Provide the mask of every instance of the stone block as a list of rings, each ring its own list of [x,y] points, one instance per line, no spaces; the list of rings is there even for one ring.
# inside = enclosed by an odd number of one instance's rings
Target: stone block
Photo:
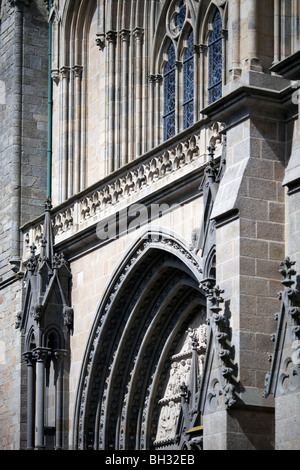
[[[268,259],[269,248],[268,241],[264,240],[260,240],[252,238],[242,237],[240,243],[240,254],[242,257],[246,257],[254,259]]]
[[[284,226],[283,224],[267,222],[258,221],[257,228],[257,237],[264,240],[279,241],[283,242],[284,240]]]

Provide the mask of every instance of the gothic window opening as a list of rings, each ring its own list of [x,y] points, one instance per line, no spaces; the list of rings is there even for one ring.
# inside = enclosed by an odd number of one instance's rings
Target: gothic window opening
[[[188,37],[187,42],[188,45],[184,55],[183,66],[184,93],[183,112],[183,125],[184,129],[190,127],[194,122],[194,53],[193,48],[194,44],[193,37],[193,31],[191,30]]]
[[[168,59],[164,69],[164,117],[163,115],[164,123],[164,139],[166,140],[170,138],[175,135],[175,49],[173,43],[171,43],[168,49],[167,56]]]
[[[214,15],[212,22],[212,30],[210,34],[208,47],[209,59],[209,83],[208,87],[209,101],[210,104],[222,97],[222,71],[223,67],[222,34],[222,21],[220,12],[217,10]]]
[[[186,8],[183,0],[181,0],[179,6],[179,11],[177,15],[175,17],[175,26],[178,28],[179,32],[182,28],[184,24],[186,17]]]

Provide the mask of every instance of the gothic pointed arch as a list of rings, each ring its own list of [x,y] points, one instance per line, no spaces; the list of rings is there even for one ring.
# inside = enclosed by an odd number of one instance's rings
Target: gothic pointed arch
[[[167,445],[177,449],[182,444],[180,423],[181,397],[180,385],[184,384],[194,390],[198,383],[198,378],[191,372],[192,364],[199,368],[201,354],[205,351],[206,298],[200,285],[202,270],[198,258],[191,253],[184,243],[172,234],[151,231],[139,240],[126,255],[113,276],[96,313],[95,320],[89,337],[79,382],[75,416],[74,447],[81,449],[151,449]],[[185,427],[193,428],[200,418],[195,408]],[[192,345],[193,341],[197,342],[194,354]]]
[[[222,96],[222,88],[226,81],[227,40],[228,4],[227,0],[203,0],[200,5],[197,15],[196,24],[197,39],[202,51],[202,81],[201,86],[202,90],[203,102],[202,106],[204,107]]]

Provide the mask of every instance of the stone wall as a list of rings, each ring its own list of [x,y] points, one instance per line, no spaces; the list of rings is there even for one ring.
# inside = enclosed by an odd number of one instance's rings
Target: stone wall
[[[0,78],[2,86],[0,109],[0,129],[1,137],[0,150],[1,158],[0,169],[1,179],[0,184],[1,216],[0,233],[2,248],[0,258],[0,273],[2,277],[11,275],[9,260],[20,256],[20,246],[18,236],[20,226],[42,213],[46,194],[47,142],[47,78],[48,24],[46,18],[46,9],[42,0],[32,2],[29,8],[20,6],[11,7],[8,1],[2,2],[1,13],[0,39],[1,43],[1,57]]]
[[[144,233],[146,226],[141,230],[125,233],[119,238],[115,240],[110,240],[102,246],[84,254],[84,248],[81,254],[72,260],[71,264],[72,276],[72,304],[74,308],[74,332],[71,338],[71,347],[70,392],[70,408],[69,412],[70,422],[70,430],[74,429],[73,424],[74,409],[81,369],[89,337],[98,306],[104,295],[115,270],[119,268],[128,250],[137,239],[140,233]],[[192,200],[178,207],[168,214],[163,215],[159,220],[153,221],[153,226],[158,226],[165,231],[170,230],[188,245],[191,241],[192,230],[198,228],[202,212],[202,199],[200,194]],[[69,440],[69,446],[72,447],[72,432],[70,432]]]
[[[33,0],[28,7],[19,2],[1,1],[0,46],[0,132],[1,137],[0,148],[0,239],[1,243],[0,258],[0,387],[1,400],[0,405],[0,448],[4,450],[19,449],[24,435],[23,420],[26,407],[26,397],[20,393],[23,371],[21,353],[21,337],[15,330],[16,315],[22,307],[22,282],[19,277],[21,250],[19,227],[42,213],[46,194],[47,130],[47,103],[48,33],[47,12],[43,0]]]

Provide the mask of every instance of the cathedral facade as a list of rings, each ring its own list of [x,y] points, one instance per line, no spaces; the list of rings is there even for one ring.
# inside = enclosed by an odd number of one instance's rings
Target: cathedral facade
[[[0,243],[0,447],[3,451],[24,449],[194,451],[205,450],[300,450],[300,208],[300,133],[299,122],[300,58],[300,0],[1,0],[0,5]]]

